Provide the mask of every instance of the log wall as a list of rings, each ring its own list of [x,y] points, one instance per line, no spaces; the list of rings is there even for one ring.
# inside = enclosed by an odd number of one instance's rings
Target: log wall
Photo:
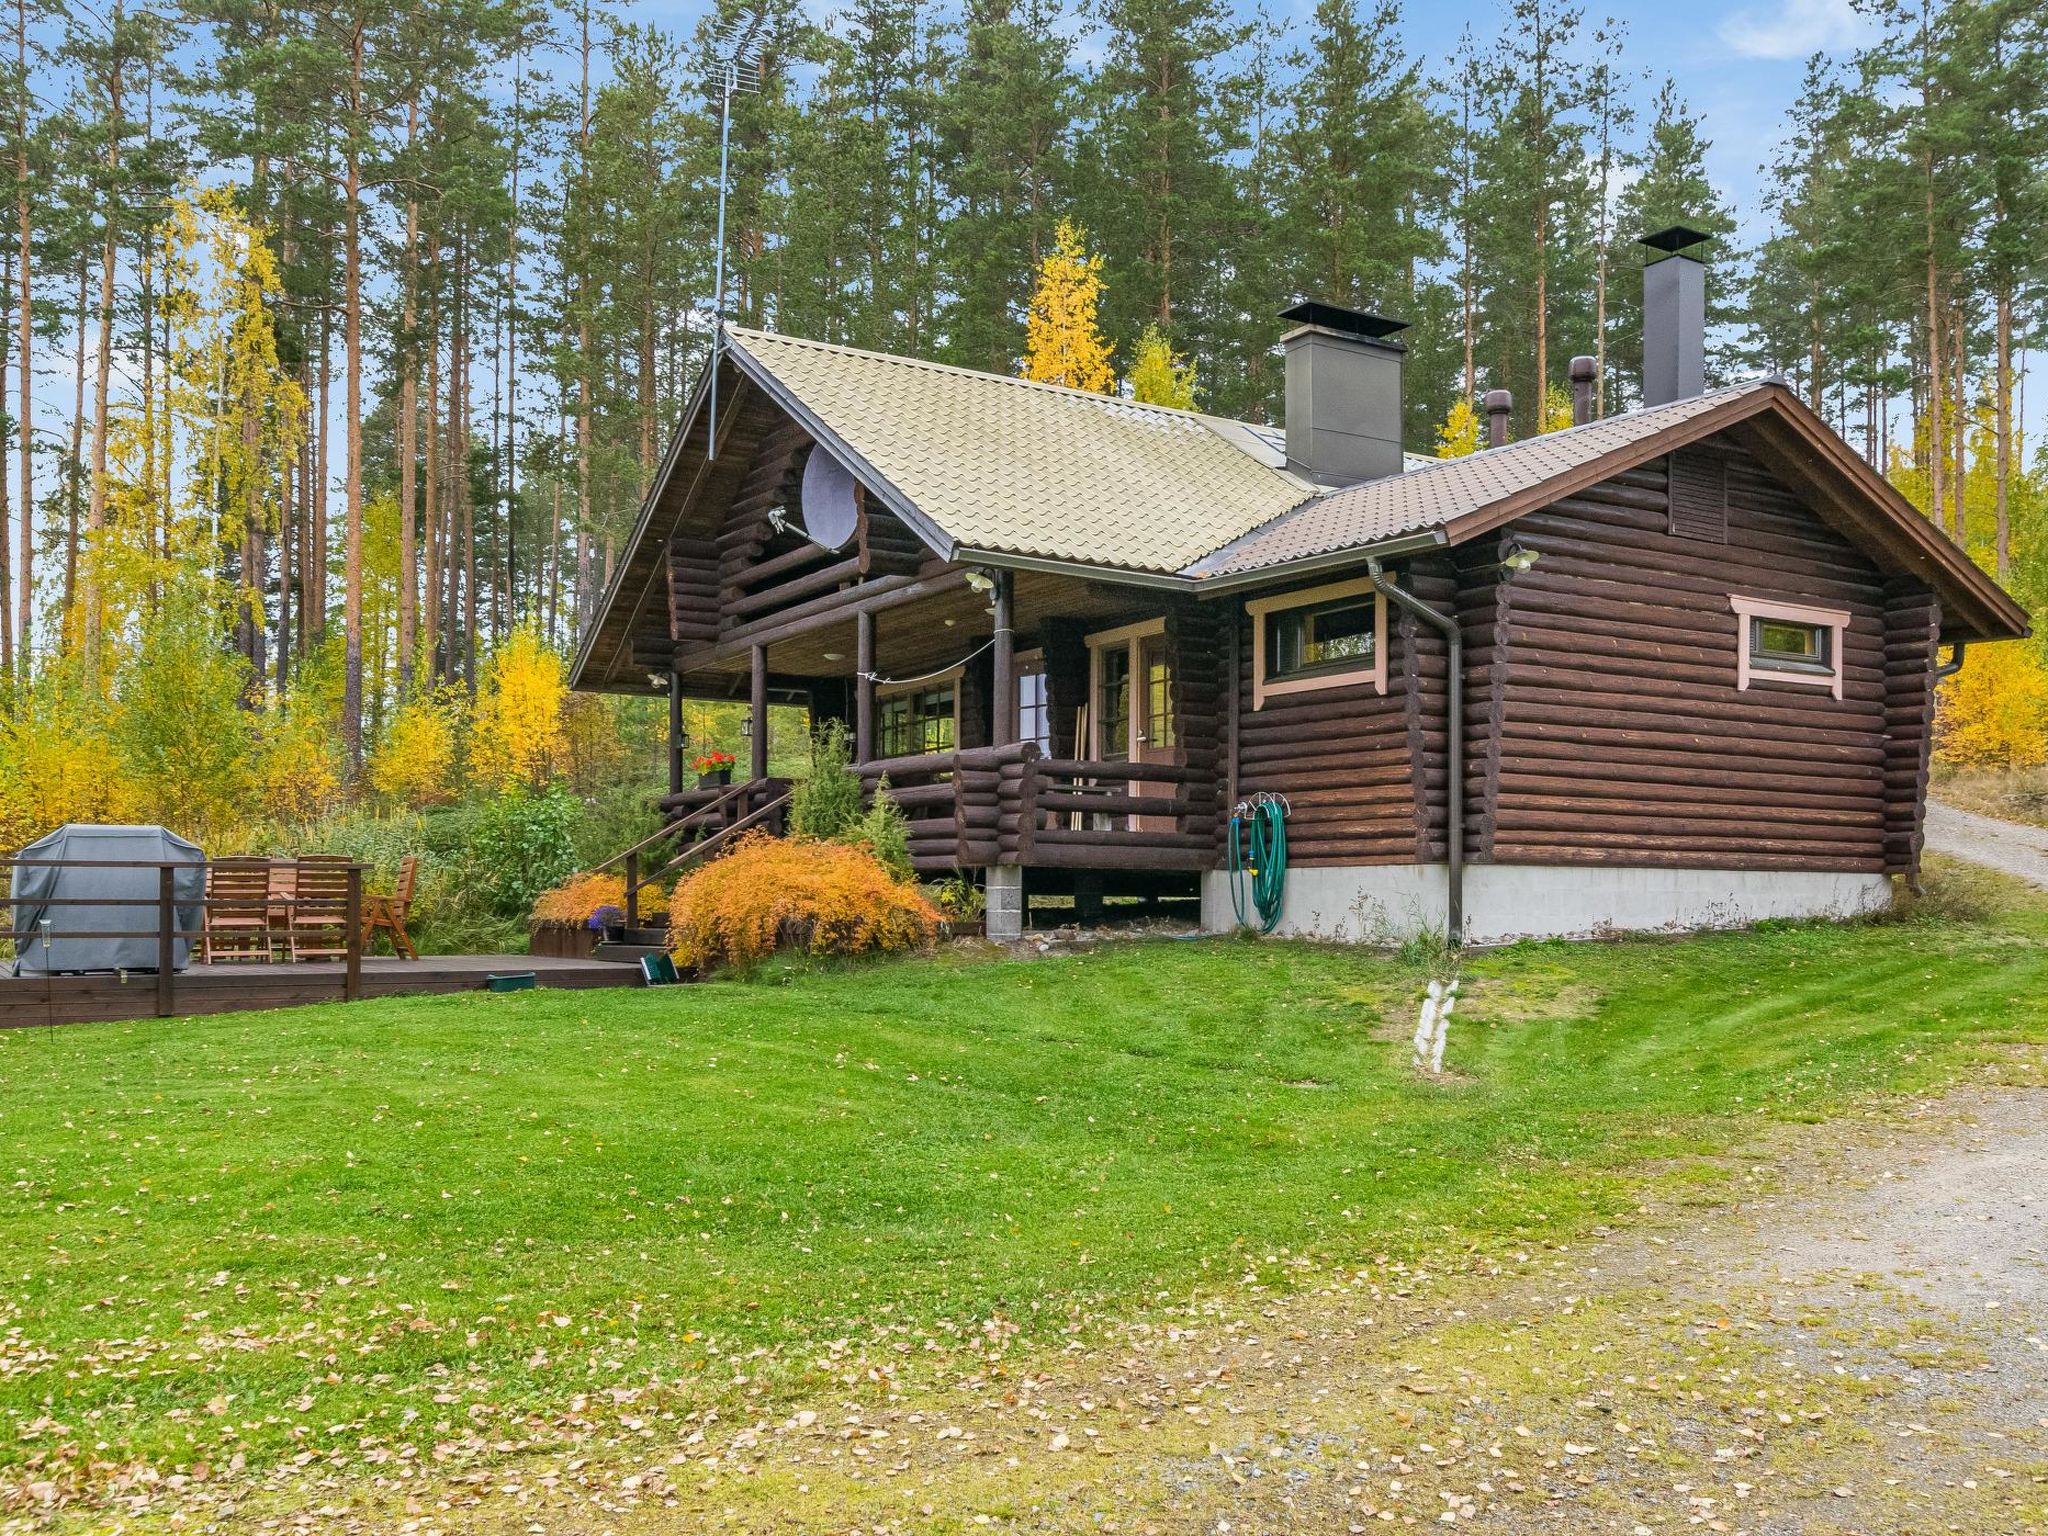
[[[1429,804],[1442,805],[1443,769],[1442,689],[1446,672],[1441,641],[1432,650],[1421,647],[1412,621],[1390,614],[1387,691],[1382,695],[1369,683],[1272,696],[1261,709],[1253,709],[1251,620],[1240,597],[1227,600],[1228,620],[1238,627],[1236,693],[1236,785],[1240,798],[1263,792],[1284,795],[1290,806],[1288,833],[1290,863],[1300,866],[1414,862]],[[1427,573],[1429,597],[1441,599],[1447,584],[1434,569]],[[1325,576],[1292,584],[1297,590],[1325,584],[1332,578]],[[1421,698],[1430,686],[1437,692],[1427,716]]]
[[[1469,715],[1487,741],[1479,814],[1482,855],[1499,862],[1876,871],[1896,868],[1916,829],[1918,799],[1907,770],[1925,736],[1913,675],[1931,650],[1929,606],[1893,591],[1869,559],[1817,517],[1744,450],[1718,444],[1691,452],[1716,456],[1726,490],[1726,542],[1674,534],[1663,462],[1630,471],[1514,522],[1503,536],[1538,556],[1535,566],[1502,582],[1487,643],[1475,643],[1468,662],[1487,669],[1488,687]],[[1741,620],[1728,606],[1731,593],[1846,611],[1843,694],[1759,677],[1743,692],[1736,685]],[[1486,633],[1483,599],[1467,610]]]

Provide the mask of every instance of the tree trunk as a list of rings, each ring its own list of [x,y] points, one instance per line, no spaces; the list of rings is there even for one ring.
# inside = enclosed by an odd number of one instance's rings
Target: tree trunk
[[[311,460],[312,481],[306,498],[307,536],[302,565],[304,592],[302,601],[307,630],[306,643],[309,650],[324,642],[327,594],[326,565],[328,554],[327,506],[329,474],[329,423],[331,396],[331,312],[323,306],[320,313],[317,400],[318,417]]]
[[[345,478],[344,583],[344,673],[341,730],[347,778],[352,784],[361,772],[363,752],[363,640],[361,335],[360,156],[352,137],[345,157],[344,220]],[[364,36],[360,22],[351,36],[351,122],[361,121],[363,84]]]
[[[2001,287],[1996,299],[1994,403],[1995,421],[1995,553],[1997,577],[2004,582],[2011,574],[2010,521],[2010,481],[2012,450],[2013,406],[2012,348],[2013,304],[2010,288]]]
[[[425,543],[425,609],[423,620],[424,647],[420,661],[430,687],[445,676],[441,659],[442,574],[441,495],[442,456],[439,450],[441,414],[440,357],[439,234],[437,226],[430,239],[428,254],[428,320],[424,337],[427,374],[425,403],[422,525]]]
[[[18,601],[19,672],[24,683],[31,677],[33,656],[34,540],[33,399],[33,230],[29,180],[27,91],[17,95],[17,201],[19,285],[18,335],[19,399],[18,409],[19,501],[19,578]],[[17,68],[22,81],[28,78],[26,0],[17,0]]]
[[[81,648],[88,683],[97,688],[99,681],[101,610],[97,542],[105,521],[112,347],[118,253],[120,121],[122,106],[122,59],[116,50],[108,79],[107,144],[105,161],[108,182],[102,250],[95,375],[92,462],[87,518],[87,547],[84,568],[84,606]],[[116,34],[122,24],[122,0],[116,0],[112,14]]]
[[[412,690],[418,584],[418,556],[415,531],[417,483],[416,466],[417,444],[417,269],[418,199],[409,196],[406,205],[405,244],[402,258],[403,332],[397,352],[401,376],[397,442],[399,485],[399,577],[397,603],[397,674],[399,694],[406,697]],[[416,97],[408,111],[407,144],[409,150],[417,136],[419,105]]]

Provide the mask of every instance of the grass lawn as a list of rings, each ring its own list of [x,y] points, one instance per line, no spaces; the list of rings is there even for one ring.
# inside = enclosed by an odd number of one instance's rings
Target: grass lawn
[[[1418,1079],[1407,1060],[1421,970],[1401,957],[1272,942],[1130,943],[1079,956],[996,962],[957,956],[674,991],[473,995],[0,1035],[0,1134],[9,1186],[0,1208],[0,1469],[88,1492],[120,1467],[406,1460],[461,1441],[509,1449],[566,1421],[628,1424],[861,1373],[905,1384],[977,1368],[978,1351],[1036,1346],[1221,1287],[1302,1285],[1337,1263],[1448,1261],[1572,1233],[1635,1208],[1645,1181],[1715,1177],[1688,1156],[1727,1148],[1768,1117],[1819,1117],[1855,1098],[1950,1078],[1999,1042],[2048,1038],[2048,914],[2031,904],[1891,926],[1801,926],[1678,942],[1524,946],[1471,960],[1441,1083]]]

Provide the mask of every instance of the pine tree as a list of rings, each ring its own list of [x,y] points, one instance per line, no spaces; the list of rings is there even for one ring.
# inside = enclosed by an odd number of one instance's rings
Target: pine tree
[[[1022,352],[1031,287],[1071,181],[1071,123],[1077,89],[1055,0],[970,0],[960,27],[959,59],[938,102],[945,194],[950,207],[939,254],[949,276],[936,353],[951,362],[1005,372]]]
[[[1064,219],[1056,227],[1052,249],[1043,258],[1031,300],[1023,377],[1092,392],[1107,392],[1112,386],[1111,350],[1098,327],[1098,311],[1103,285],[1101,257],[1087,253],[1083,231]]]
[[[1668,78],[1656,97],[1647,145],[1638,159],[1636,174],[1616,200],[1615,228],[1630,250],[1643,235],[1681,224],[1717,239],[1731,235],[1737,226],[1726,201],[1707,174],[1705,154],[1712,145]],[[1609,359],[1626,396],[1640,396],[1642,363],[1642,315],[1640,283],[1624,280],[1609,291],[1608,304],[1613,323],[1607,332]],[[1707,317],[1710,338],[1735,321],[1733,265],[1718,248],[1706,263]],[[1709,378],[1719,372],[1713,355],[1709,357]]]
[[[1289,170],[1283,196],[1283,215],[1300,291],[1350,307],[1398,309],[1405,300],[1417,263],[1435,263],[1449,253],[1440,228],[1448,188],[1449,125],[1429,100],[1417,64],[1400,45],[1401,15],[1397,0],[1375,0],[1363,15],[1352,0],[1318,0],[1308,46],[1294,57],[1299,74],[1291,97],[1291,122],[1283,137],[1283,160]]]

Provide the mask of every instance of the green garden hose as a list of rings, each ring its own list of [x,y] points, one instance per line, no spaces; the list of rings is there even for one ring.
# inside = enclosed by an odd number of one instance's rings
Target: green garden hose
[[[1239,926],[1250,926],[1244,891],[1248,877],[1252,905],[1257,909],[1261,933],[1272,933],[1280,920],[1287,865],[1286,806],[1282,799],[1263,795],[1241,804],[1233,811],[1230,826],[1230,876],[1233,905]]]

